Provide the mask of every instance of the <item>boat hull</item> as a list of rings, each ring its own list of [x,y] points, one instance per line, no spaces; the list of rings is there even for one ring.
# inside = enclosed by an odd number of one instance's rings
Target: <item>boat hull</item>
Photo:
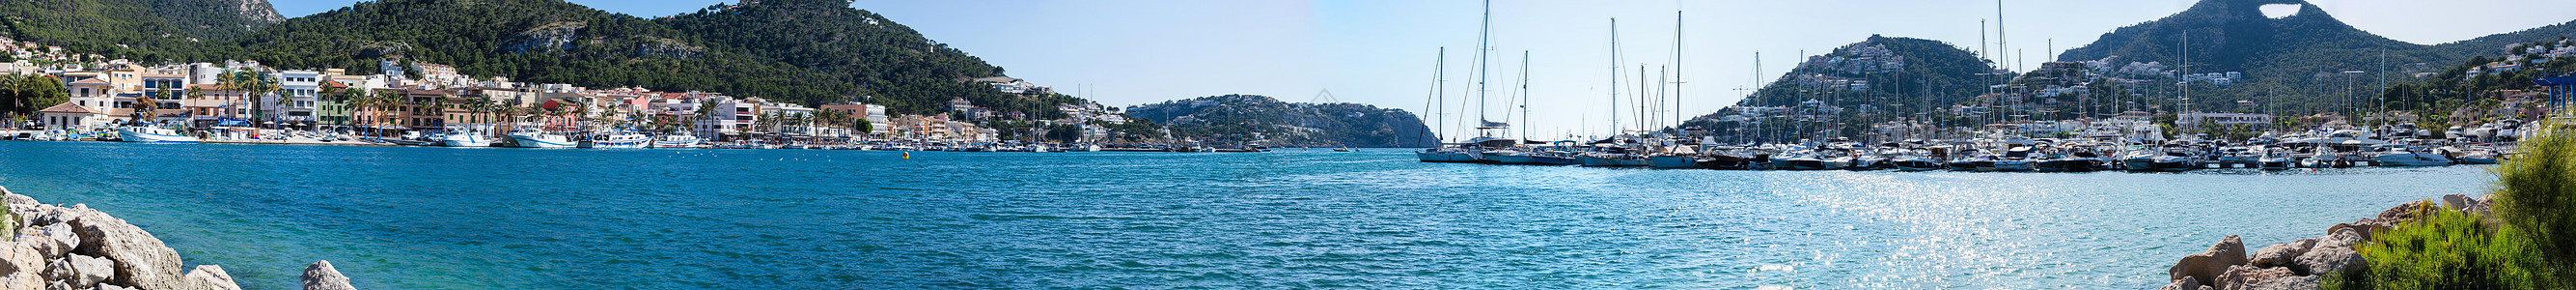
[[[570,141],[561,139],[560,137],[550,138],[534,136],[514,135],[512,137],[516,144],[516,147],[525,148],[573,148],[577,145]]]
[[[1422,162],[1449,163],[1471,163],[1479,161],[1468,154],[1461,152],[1439,151],[1431,151],[1429,152],[1417,152],[1418,159]]]
[[[199,143],[201,139],[190,136],[170,134],[157,134],[124,128],[117,129],[119,139],[126,142],[143,143],[165,143],[180,144]]]
[[[2414,167],[2437,166],[2445,166],[2454,164],[2455,162],[2446,157],[2434,154],[2420,153],[2402,153],[2398,154],[2384,154],[2372,157],[2372,159],[2377,165],[2385,167]]]
[[[1648,165],[1648,161],[1638,159],[1616,158],[1593,156],[1578,156],[1577,158],[1582,166],[1593,167],[1631,167],[1644,166]]]
[[[1649,158],[1649,165],[1654,168],[1677,169],[1683,169],[1700,168],[1693,158],[1688,156],[1654,156]]]

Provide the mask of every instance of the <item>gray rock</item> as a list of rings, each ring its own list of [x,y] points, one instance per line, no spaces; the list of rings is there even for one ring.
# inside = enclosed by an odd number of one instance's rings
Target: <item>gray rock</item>
[[[2366,266],[2366,259],[2349,247],[2332,247],[2320,246],[2297,258],[2295,263],[2306,268],[2311,275],[2326,275],[2339,272],[2350,267]]]
[[[2344,247],[2348,248],[2367,241],[2361,230],[2348,228],[2336,231],[2329,235],[2317,238],[2316,244],[2310,247],[2312,252],[2314,248],[2329,247]]]
[[[2167,285],[2159,288],[2158,290],[2194,290],[2202,288],[2197,279],[2193,277],[2186,276],[2184,277],[2172,279],[2173,281]]]
[[[118,285],[108,284],[100,284],[95,290],[137,290],[136,288],[132,288],[124,287]]]
[[[2294,264],[2295,258],[2303,254],[2316,243],[2317,238],[2308,238],[2293,241],[2288,243],[2277,243],[2258,250],[2249,257],[2249,265],[2257,267],[2282,267]]]
[[[40,272],[45,266],[46,258],[38,247],[43,247],[51,244],[50,242],[36,241],[20,241],[16,242],[0,242],[0,274],[22,272]]]
[[[2287,278],[2297,275],[2287,268],[2261,268],[2246,266],[2234,266],[2229,268],[2227,272],[2221,275],[2217,280],[2218,289],[2240,289],[2258,282]]]
[[[71,251],[79,246],[81,242],[74,230],[69,225],[57,224],[37,228],[42,238],[38,250],[48,257],[59,257],[67,255]]]
[[[49,283],[45,290],[78,290],[80,289],[75,288],[60,280],[56,280]]]
[[[28,205],[37,204],[35,200],[30,197],[16,194],[7,190],[5,187],[0,187],[0,195],[5,195],[5,204],[14,205],[19,205],[24,204]]]
[[[181,261],[179,255],[151,234],[122,220],[94,210],[81,210],[87,212],[82,216],[68,221],[83,242],[80,246],[75,248],[74,253],[104,257],[115,261],[116,274],[107,281],[111,284],[127,285],[146,290],[164,290],[179,289],[182,284]],[[74,208],[84,208],[78,204]]]
[[[183,289],[188,290],[241,290],[235,280],[218,265],[201,265],[189,271],[184,275],[186,282]]]
[[[114,277],[117,271],[116,263],[106,258],[93,257],[75,254],[67,258],[73,272],[69,279],[74,286],[86,286],[98,284]]]
[[[339,273],[328,261],[324,260],[313,263],[306,268],[302,277],[303,289],[308,290],[355,290],[348,278]]]
[[[2312,290],[2321,289],[2321,283],[2320,276],[2295,276],[2269,280],[2257,281],[2240,287],[2230,288],[2240,290]]]
[[[2229,266],[2244,265],[2248,263],[2247,255],[2239,236],[2231,235],[2226,237],[2219,243],[2214,245],[2203,253],[2188,255],[2183,258],[2174,266],[2169,269],[2169,278],[2174,279],[2180,279],[2186,277],[2208,277],[2200,278],[2199,285],[2215,285],[2213,279],[2226,271]]]
[[[5,276],[0,276],[0,289],[15,290],[33,290],[42,289],[47,286],[46,281],[34,271],[21,271],[19,272],[11,273]]]
[[[52,281],[65,281],[72,280],[73,276],[77,271],[72,266],[68,259],[62,258],[54,258],[49,261],[46,268],[40,274],[45,280]]]

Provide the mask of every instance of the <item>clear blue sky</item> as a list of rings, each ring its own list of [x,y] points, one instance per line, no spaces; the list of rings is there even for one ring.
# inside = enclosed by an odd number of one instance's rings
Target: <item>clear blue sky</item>
[[[1448,47],[1448,99],[1454,118],[1475,119],[1475,110],[1455,106],[1468,91],[1480,10],[1477,1],[1031,0],[858,0],[853,6],[879,13],[1008,70],[1011,75],[1113,105],[1130,105],[1201,96],[1238,93],[1268,95],[1291,101],[1306,101],[1327,88],[1340,100],[1423,112],[1438,48]],[[1682,112],[1693,115],[1713,111],[1739,98],[1739,88],[1754,86],[1754,53],[1759,50],[1766,81],[1801,58],[1876,34],[1943,40],[1974,49],[1979,39],[1978,21],[1997,18],[1995,0],[1646,1],[1552,1],[1508,0],[1494,2],[1490,93],[1496,96],[1489,118],[1502,119],[1502,96],[1513,93],[1522,51],[1530,51],[1532,115],[1532,135],[1543,139],[1572,134],[1598,134],[1609,113],[1609,18],[1618,18],[1626,70],[1669,64],[1676,8],[1685,11]],[[2576,0],[2313,0],[2321,9],[2359,28],[2400,40],[2425,44],[2442,43],[2576,20]],[[2002,5],[2007,32],[2009,45],[2032,67],[2060,50],[2082,45],[2113,29],[2166,16],[2193,4],[2185,0],[2103,1],[2006,0]],[[630,0],[571,0],[607,11],[648,17],[675,14],[733,1]],[[353,0],[272,0],[281,13],[293,18],[348,5]]]

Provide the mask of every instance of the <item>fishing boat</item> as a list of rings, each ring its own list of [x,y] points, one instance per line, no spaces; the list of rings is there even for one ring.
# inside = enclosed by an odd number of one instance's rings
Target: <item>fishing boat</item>
[[[565,135],[534,128],[513,129],[508,135],[512,138],[516,147],[525,148],[575,148],[578,144]]]
[[[137,123],[132,125],[115,128],[119,139],[126,142],[145,143],[200,143],[199,138],[183,134],[170,129],[156,126],[152,123]]]

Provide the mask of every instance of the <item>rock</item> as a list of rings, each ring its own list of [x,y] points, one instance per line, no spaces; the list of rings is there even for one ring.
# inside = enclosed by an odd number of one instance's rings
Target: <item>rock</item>
[[[51,244],[46,242],[36,241],[20,241],[14,242],[0,243],[0,273],[31,272],[38,272],[44,269],[46,258],[38,247]]]
[[[2213,279],[2226,271],[2229,266],[2243,265],[2247,264],[2248,260],[2245,250],[2238,236],[2230,235],[2203,253],[2185,256],[2176,265],[2169,269],[2170,279],[2180,279],[2186,277],[2209,277],[2201,279],[2197,282],[2201,285],[2214,285]]]
[[[79,210],[86,212],[83,216],[68,221],[83,242],[73,253],[99,256],[114,260],[116,272],[108,282],[112,284],[127,285],[146,290],[165,290],[178,289],[182,284],[181,262],[179,255],[151,234],[122,220],[94,210]],[[74,208],[85,208],[77,204]]]
[[[2356,244],[2366,242],[2367,238],[2362,233],[2360,229],[2347,228],[2345,229],[2340,229],[2326,236],[2317,238],[2317,242],[2311,248],[2312,252],[2314,248],[2329,247],[2344,247],[2349,248]]]
[[[43,279],[50,281],[66,281],[71,280],[76,272],[68,260],[64,258],[56,258],[49,260],[46,269],[39,273]]]
[[[2296,264],[2308,269],[2309,275],[2325,275],[2338,272],[2351,267],[2366,266],[2366,259],[2349,247],[2333,246],[2318,246],[2296,259]]]
[[[2249,265],[2266,268],[2273,267],[2282,267],[2294,264],[2295,258],[2303,254],[2315,245],[2317,238],[2307,238],[2285,243],[2277,243],[2258,250],[2249,257]]]
[[[30,197],[9,192],[5,187],[0,187],[0,195],[5,195],[6,204],[13,205],[32,205],[39,203]]]
[[[2247,266],[2233,266],[2215,280],[2218,289],[2242,289],[2254,283],[2297,276],[2294,272],[2286,268],[2262,268]]]
[[[45,290],[80,290],[70,286],[66,283],[60,280],[56,280],[49,283]]]
[[[2230,289],[2247,290],[2310,290],[2321,289],[2321,283],[2320,276],[2309,275],[2307,276],[2295,276],[2276,279],[2257,281],[2246,285]]]
[[[100,284],[95,290],[138,290],[135,288],[131,288],[110,284]]]
[[[68,257],[69,264],[74,272],[70,280],[74,286],[84,286],[93,285],[113,278],[118,270],[115,263],[106,258],[92,257],[74,254]]]
[[[5,276],[0,276],[0,290],[36,290],[45,288],[47,285],[45,280],[34,271],[20,271],[22,272],[11,273]]]
[[[2171,283],[2158,289],[2159,290],[2194,290],[2202,288],[2197,279],[2193,277],[2185,276],[2187,277],[2174,278]]]
[[[306,268],[302,277],[303,289],[308,290],[355,290],[348,278],[339,273],[328,260],[314,262]]]
[[[2418,200],[2406,203],[2382,212],[2375,218],[2384,225],[2390,225],[2401,224],[2413,220],[2417,215],[2435,205],[2429,201]]]
[[[189,290],[241,290],[235,280],[218,265],[201,265],[189,271],[184,275],[186,283],[182,289]]]
[[[69,254],[73,249],[77,248],[81,241],[69,226],[61,224],[54,224],[37,229],[39,236],[30,238],[39,239],[40,244],[35,245],[46,257],[61,257]]]

